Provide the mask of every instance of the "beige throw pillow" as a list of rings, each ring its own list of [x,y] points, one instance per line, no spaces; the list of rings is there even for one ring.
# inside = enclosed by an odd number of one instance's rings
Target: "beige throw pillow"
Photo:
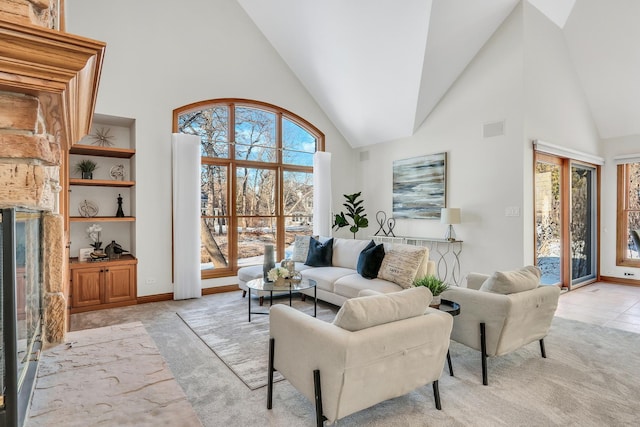
[[[418,316],[424,314],[432,299],[432,295],[428,288],[422,287],[417,287],[397,292],[349,299],[344,303],[337,314],[333,324],[345,330],[356,331],[383,324]]]
[[[405,245],[398,247],[392,247],[385,255],[378,273],[378,278],[393,282],[406,289],[412,287],[416,274],[427,251],[428,248]]]
[[[540,284],[541,270],[535,266],[527,266],[518,270],[512,271],[500,272],[496,271],[483,283],[479,290],[481,291],[497,293],[506,295],[534,289]]]

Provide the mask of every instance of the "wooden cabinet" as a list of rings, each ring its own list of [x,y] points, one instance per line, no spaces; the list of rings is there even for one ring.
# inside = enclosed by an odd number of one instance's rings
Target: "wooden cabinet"
[[[75,313],[99,309],[119,307],[137,303],[137,294],[136,277],[137,261],[132,255],[123,255],[120,259],[116,260],[96,262],[79,262],[76,258],[72,258],[70,263],[71,275],[71,289],[70,294],[71,308],[70,313]]]

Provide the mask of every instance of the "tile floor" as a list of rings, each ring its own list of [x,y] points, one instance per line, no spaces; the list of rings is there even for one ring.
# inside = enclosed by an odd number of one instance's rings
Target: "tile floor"
[[[627,331],[640,333],[640,287],[599,282],[584,286],[561,295],[559,301],[556,316]]]

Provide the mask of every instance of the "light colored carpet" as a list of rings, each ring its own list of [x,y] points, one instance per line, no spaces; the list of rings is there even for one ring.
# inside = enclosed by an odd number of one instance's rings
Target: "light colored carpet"
[[[248,323],[248,297],[239,301],[235,299],[222,304],[181,311],[177,314],[187,325],[252,391],[267,384],[269,322],[268,315],[252,314],[252,321]],[[318,306],[317,318],[331,322],[335,316],[337,308],[321,302]],[[313,316],[313,301],[310,297],[303,302],[297,294],[292,297],[292,304],[295,308]],[[252,302],[252,312],[268,312],[269,304],[266,298],[263,307],[259,306],[257,301]],[[289,304],[289,296],[274,297],[274,304],[279,303]],[[277,371],[274,377],[274,383],[284,378]]]
[[[431,386],[422,387],[404,396],[384,402],[340,420],[339,426],[417,426],[636,426],[640,410],[640,335],[555,317],[550,335],[545,340],[548,359],[541,359],[537,342],[505,357],[489,359],[489,386],[482,386],[479,353],[453,342],[451,351],[456,377],[449,377],[446,367],[440,380],[442,411],[435,410]],[[90,328],[139,320],[143,323],[169,365],[203,424],[208,427],[227,426],[314,426],[314,407],[285,380],[274,385],[273,410],[266,410],[266,387],[251,391],[185,324],[175,313],[204,309],[215,313],[217,308],[236,304],[240,316],[245,316],[247,300],[241,297],[241,291],[207,296],[197,300],[169,301],[72,315],[72,329]]]

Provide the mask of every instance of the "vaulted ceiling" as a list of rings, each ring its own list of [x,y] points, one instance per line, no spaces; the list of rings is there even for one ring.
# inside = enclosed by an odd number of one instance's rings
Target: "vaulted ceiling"
[[[350,144],[357,147],[411,136],[482,47],[521,0],[237,0],[240,4]],[[563,30],[571,60],[583,88],[601,137],[606,138],[640,133],[640,49],[638,45],[640,38],[640,0],[527,0]]]

